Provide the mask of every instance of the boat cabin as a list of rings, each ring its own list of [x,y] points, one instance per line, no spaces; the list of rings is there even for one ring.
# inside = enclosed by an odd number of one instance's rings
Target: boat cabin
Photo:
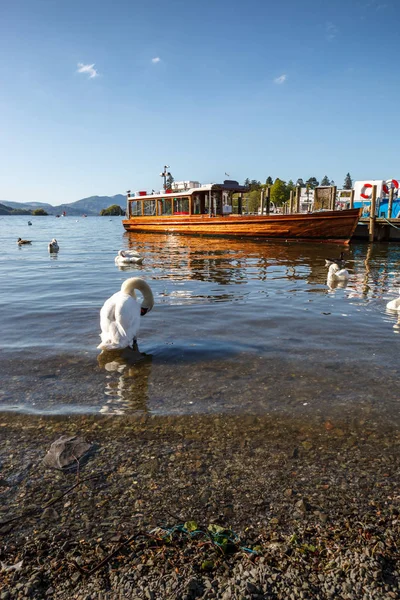
[[[228,216],[233,212],[232,199],[232,194],[239,194],[236,213],[242,214],[242,194],[248,190],[246,186],[241,185],[236,181],[226,180],[221,184],[208,184],[200,186],[197,182],[182,182],[184,189],[174,183],[174,189],[169,189],[161,192],[148,194],[145,190],[138,192],[133,196],[129,193],[127,197],[127,207],[126,218],[149,217],[161,216],[166,217],[207,215],[212,216]],[[188,187],[193,183],[199,187]]]

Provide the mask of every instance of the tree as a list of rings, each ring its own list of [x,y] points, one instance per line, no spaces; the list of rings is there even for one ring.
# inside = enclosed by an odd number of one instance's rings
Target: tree
[[[259,190],[261,189],[261,182],[254,179],[250,181],[250,191]]]
[[[330,180],[326,174],[321,181],[321,186],[327,186],[331,185]]]
[[[244,186],[249,187],[250,185],[250,179],[248,178],[246,178],[244,182]]]
[[[353,182],[349,172],[347,174],[344,181],[343,188],[343,189],[350,190],[351,190],[353,186]]]
[[[268,176],[266,180],[266,185],[268,186],[272,186],[273,184],[273,180],[271,176]]]
[[[287,184],[287,186],[286,186],[289,193],[290,195],[290,191],[294,191],[295,189],[295,185],[291,179],[290,179]]]
[[[315,189],[319,184],[318,180],[314,177],[310,177],[306,182],[306,185],[308,185],[310,189]]]
[[[298,178],[296,182],[296,186],[305,187],[305,186],[304,182],[302,178]]]
[[[105,209],[101,209],[100,216],[121,216],[125,215],[125,211],[118,205],[114,204]]]
[[[285,183],[285,182],[277,178],[271,188],[270,197],[276,206],[280,206],[289,199],[289,192]]]
[[[37,216],[48,216],[48,214],[44,209],[40,208],[32,211],[32,215]]]

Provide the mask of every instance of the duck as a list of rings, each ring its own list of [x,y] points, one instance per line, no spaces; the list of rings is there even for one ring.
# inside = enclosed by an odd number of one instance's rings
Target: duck
[[[59,250],[59,246],[57,241],[54,237],[48,245],[48,251],[51,253],[57,253]]]
[[[396,311],[400,311],[400,295],[399,298],[392,300],[387,303],[386,308],[389,310]]]
[[[28,221],[28,226],[31,226],[32,224],[32,222],[30,221]]]
[[[142,264],[144,259],[145,258],[139,255],[128,255],[126,251],[122,250],[120,250],[115,258],[115,264],[119,266],[131,264]]]
[[[348,271],[345,269],[340,269],[338,265],[336,263],[332,263],[329,268],[328,273],[328,281],[331,280],[340,280],[344,281],[349,279],[350,276]]]
[[[29,240],[24,240],[20,238],[18,238],[17,243],[19,245],[25,245],[30,244],[33,242]]]
[[[126,348],[130,348],[134,349],[138,332],[140,327],[140,317],[145,315],[154,307],[154,299],[152,291],[146,281],[141,278],[132,277],[124,281],[120,290],[107,299],[100,311],[101,342],[96,348],[103,350],[123,350]],[[137,301],[135,291],[137,290],[142,294],[143,298],[142,305]]]
[[[325,266],[330,266],[331,264],[335,264],[339,266],[344,266],[345,262],[344,258],[344,252],[342,251],[339,258],[329,258],[325,259]]]

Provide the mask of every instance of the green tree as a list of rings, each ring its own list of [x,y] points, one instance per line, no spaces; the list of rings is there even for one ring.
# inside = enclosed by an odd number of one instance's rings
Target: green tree
[[[321,181],[321,186],[329,186],[330,184],[330,180],[326,174]]]
[[[260,190],[261,188],[261,182],[254,179],[250,181],[250,190],[252,191],[256,190]]]
[[[273,180],[271,176],[268,176],[266,180],[266,185],[268,186],[272,186],[273,184]]]
[[[296,186],[295,186],[294,182],[290,179],[287,184],[287,186],[286,186],[289,193],[291,192],[289,191],[294,191]]]
[[[101,209],[100,216],[121,216],[125,215],[125,211],[118,205],[114,204],[105,209]]]
[[[249,187],[250,187],[250,179],[248,178],[246,178],[244,182],[244,186]]]
[[[289,191],[286,186],[285,182],[277,178],[271,188],[270,197],[276,206],[280,206],[289,199]]]
[[[48,216],[48,214],[44,209],[40,208],[32,211],[32,215],[37,216]]]
[[[305,187],[305,184],[303,179],[302,178],[298,178],[296,182],[296,186]]]
[[[343,189],[350,190],[351,190],[353,186],[353,182],[349,172],[347,174],[344,181],[343,188]]]
[[[310,177],[306,182],[306,185],[308,185],[310,189],[315,189],[319,184],[318,180],[314,177]]]

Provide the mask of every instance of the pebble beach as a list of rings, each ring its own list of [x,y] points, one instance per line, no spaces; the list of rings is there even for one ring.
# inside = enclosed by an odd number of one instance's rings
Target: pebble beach
[[[180,598],[185,599],[338,598],[349,599],[398,598],[400,593],[399,562],[399,436],[397,426],[380,422],[377,414],[366,418],[341,421],[306,420],[265,416],[105,417],[37,417],[9,414],[0,420],[1,501],[0,516],[1,551],[0,600],[34,598],[90,600]],[[52,442],[64,434],[82,435],[94,448],[87,460],[68,472],[45,467],[43,459]]]

